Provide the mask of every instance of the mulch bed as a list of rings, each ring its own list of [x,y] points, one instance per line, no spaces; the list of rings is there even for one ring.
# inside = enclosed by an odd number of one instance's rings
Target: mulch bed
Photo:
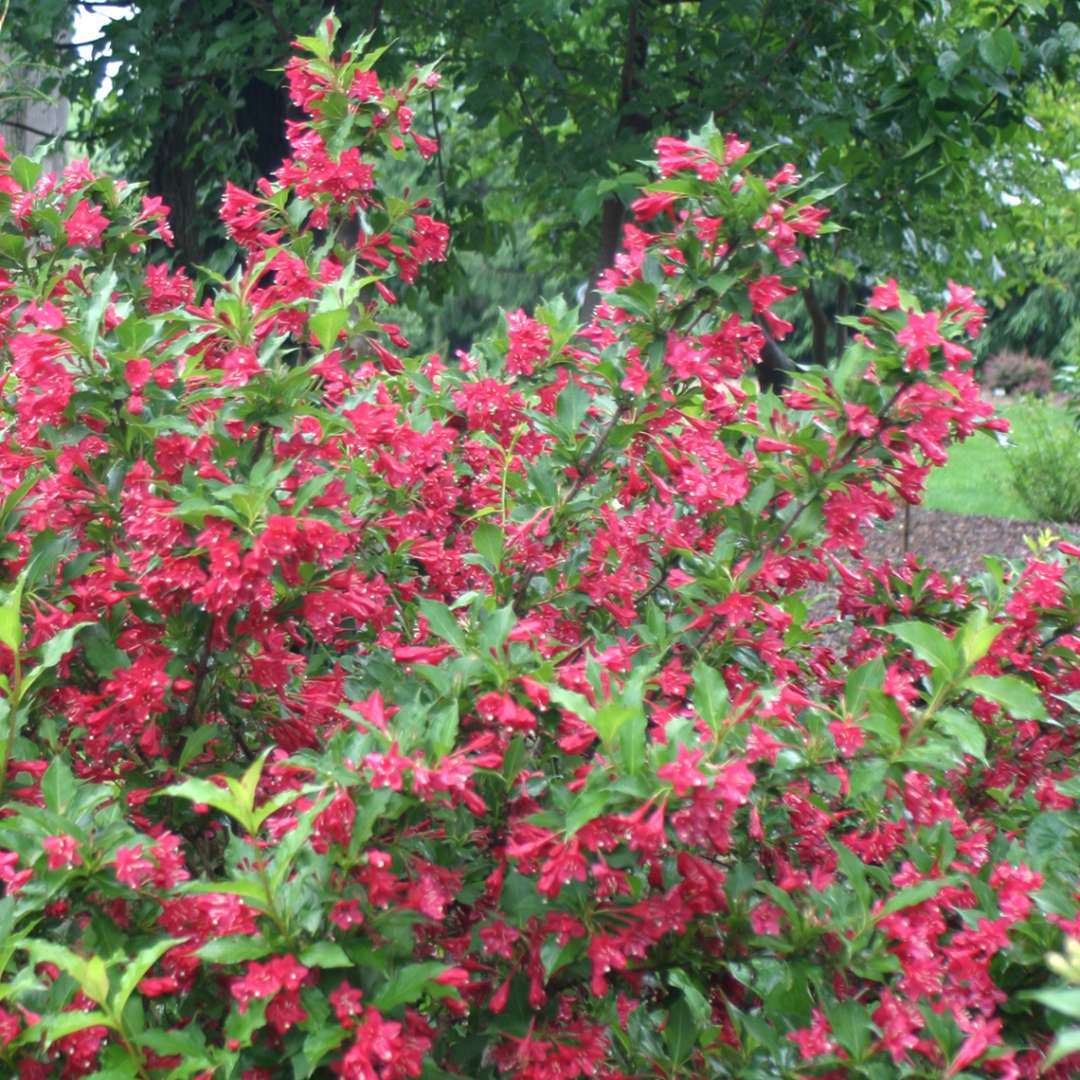
[[[1024,536],[1035,538],[1046,527],[1060,537],[1069,528],[1042,522],[955,513],[912,506],[910,513],[909,548],[928,566],[967,577],[977,575],[984,569],[982,555],[996,555],[1011,558],[1023,558],[1030,554]],[[904,512],[901,508],[892,520],[867,534],[866,555],[874,561],[884,558],[899,560],[903,557]]]
[[[946,574],[954,574],[969,578],[979,575],[985,568],[982,558],[986,554],[1022,559],[1031,553],[1024,541],[1025,536],[1036,538],[1044,528],[1049,528],[1058,536],[1065,536],[1065,528],[1050,523],[976,515],[966,515],[917,507],[911,507],[908,534],[908,550],[918,556],[923,565]],[[886,558],[899,563],[904,557],[904,513],[901,507],[892,520],[866,532],[865,556],[875,562]],[[842,655],[847,646],[852,625],[842,622],[823,631],[820,642]],[[826,587],[810,606],[810,617],[825,617],[831,609],[834,589]],[[1068,533],[1075,535],[1077,528],[1073,526]]]

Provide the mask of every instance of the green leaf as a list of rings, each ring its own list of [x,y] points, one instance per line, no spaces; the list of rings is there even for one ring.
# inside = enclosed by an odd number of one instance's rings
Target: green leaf
[[[879,656],[849,671],[845,686],[845,709],[849,714],[857,715],[866,702],[869,690],[881,688],[884,678],[884,660]]]
[[[341,330],[346,324],[349,312],[345,309],[329,310],[312,315],[308,323],[310,330],[314,333],[324,352],[330,351],[334,346]]]
[[[938,629],[926,623],[909,621],[887,626],[888,631],[911,647],[918,658],[929,664],[935,669],[939,669],[951,674],[957,672],[960,666],[961,655],[957,645]]]
[[[224,812],[233,818],[251,834],[253,830],[252,814],[230,790],[224,789],[212,782],[197,778],[191,778],[181,783],[169,786],[150,797],[159,797],[169,795],[186,799],[194,803],[212,806]]]
[[[980,607],[975,610],[958,633],[957,638],[960,644],[966,667],[969,668],[986,655],[994,641],[1002,630],[1002,626],[990,622],[986,609]]]
[[[128,1000],[138,983],[163,954],[178,943],[180,939],[164,939],[139,951],[127,965],[122,974],[115,993],[109,1004],[114,1015],[121,1015]]]
[[[381,1012],[387,1012],[403,1004],[414,1002],[433,986],[438,988],[436,996],[440,997],[447,996],[444,990],[449,989],[433,982],[435,978],[447,969],[448,965],[436,962],[425,962],[406,966],[393,974],[386,985],[373,1001],[374,1006]]]
[[[620,732],[617,753],[617,761],[628,776],[635,777],[641,774],[645,761],[647,728],[648,720],[645,710],[641,707],[626,722]]]
[[[178,1054],[186,1058],[198,1059],[205,1054],[206,1046],[205,1036],[197,1024],[193,1023],[182,1029],[151,1029],[141,1034],[138,1039],[138,1044],[162,1055],[173,1055]]]
[[[471,537],[473,545],[477,552],[488,562],[492,569],[497,571],[501,565],[503,557],[505,540],[503,531],[490,523],[480,522],[474,529]]]
[[[952,876],[938,879],[925,880],[903,888],[891,896],[874,916],[875,922],[892,913],[917,904],[929,899],[947,885],[952,885],[956,883]]]
[[[178,760],[177,769],[182,772],[192,760],[201,754],[208,741],[220,732],[220,726],[213,724],[203,724],[190,733],[185,741]]]
[[[705,1028],[711,1024],[712,1009],[708,1000],[699,987],[683,969],[675,968],[670,971],[667,977],[669,985],[680,990],[698,1028]]]
[[[451,610],[444,604],[438,601],[426,598],[420,598],[418,605],[430,629],[437,637],[451,645],[461,654],[467,653],[468,645],[464,630]]]
[[[41,792],[46,808],[56,814],[62,814],[68,806],[76,791],[74,777],[63,756],[58,755],[53,758],[41,779]]]
[[[857,1060],[861,1058],[869,1044],[872,1030],[870,1013],[866,1006],[853,999],[848,999],[837,1003],[826,1009],[826,1013],[832,1032],[842,1048]]]
[[[866,866],[858,856],[843,842],[836,842],[832,845],[837,855],[838,865],[856,896],[864,913],[868,912],[870,905],[872,893],[867,878]]]
[[[302,1046],[302,1053],[307,1065],[308,1073],[309,1077],[325,1056],[338,1047],[347,1037],[347,1032],[340,1025],[324,1022],[317,1029],[307,1033]]]
[[[344,968],[354,966],[353,962],[339,945],[326,941],[319,941],[302,951],[299,957],[301,963],[309,967],[328,968]]]
[[[1076,825],[1072,812],[1055,811],[1043,811],[1036,815],[1029,824],[1024,837],[1024,850],[1037,869],[1041,869],[1052,860],[1070,860],[1066,865],[1071,865],[1071,854],[1068,848],[1070,842],[1076,834]]]
[[[303,812],[297,821],[278,844],[268,870],[270,886],[270,896],[273,896],[286,880],[298,855],[305,847],[313,829],[318,816],[333,799],[335,793],[331,792],[324,795],[312,806]]]
[[[111,263],[106,270],[101,273],[95,283],[82,323],[82,333],[86,348],[85,356],[92,358],[96,350],[100,325],[118,283],[118,277]]]
[[[888,770],[888,763],[879,757],[855,761],[849,769],[849,794],[851,798],[870,793],[877,793],[880,797]]]
[[[679,1067],[690,1054],[696,1044],[699,1027],[695,1022],[693,1011],[683,995],[669,1009],[667,1022],[664,1028],[664,1038],[672,1064]]]
[[[250,1045],[251,1038],[254,1032],[263,1027],[265,1023],[265,1014],[270,998],[257,999],[249,1000],[243,1014],[236,1009],[230,1009],[226,1018],[224,1034],[227,1040],[235,1040],[242,1048]]]
[[[196,951],[197,955],[207,962],[221,964],[230,964],[259,959],[273,952],[273,947],[258,935],[242,934],[244,935],[230,935],[213,939],[202,946]]]
[[[1004,74],[1010,66],[1018,69],[1021,63],[1018,43],[1009,28],[1003,26],[983,35],[978,44],[978,51],[981,58],[998,74]]]
[[[52,637],[41,646],[39,661],[27,675],[23,683],[24,691],[28,690],[43,673],[59,664],[63,657],[74,648],[74,639],[83,628],[92,625],[88,620],[65,628]]]
[[[1042,1063],[1042,1068],[1045,1070],[1065,1057],[1080,1051],[1080,1027],[1067,1029],[1059,1033]]]
[[[51,1043],[58,1039],[93,1026],[103,1026],[110,1028],[114,1026],[108,1016],[99,1009],[89,1011],[72,1011],[43,1017],[39,1027],[45,1032],[47,1042]]]
[[[592,401],[589,393],[579,386],[572,378],[559,394],[556,400],[556,418],[567,436],[576,433],[585,417]]]
[[[0,642],[14,652],[20,651],[22,641],[21,612],[22,593],[24,577],[20,576],[5,595],[0,607]]]
[[[1050,1008],[1073,1019],[1080,1019],[1080,987],[1063,987],[1057,987],[1030,991],[1023,996],[1036,1000]]]
[[[1040,695],[1029,683],[1015,676],[1009,675],[998,676],[976,675],[965,680],[964,687],[1005,707],[1015,719],[1042,719],[1046,717],[1046,708]]]
[[[729,700],[726,685],[720,673],[699,660],[692,669],[693,682],[692,699],[696,711],[714,733],[719,733],[727,714]]]
[[[600,786],[591,786],[587,784],[578,792],[566,815],[565,830],[567,836],[571,836],[587,823],[604,813],[611,795],[610,788],[602,782]]]
[[[974,716],[956,709],[942,709],[934,717],[934,726],[956,741],[965,754],[970,755],[985,764],[986,738],[981,724]]]
[[[31,939],[26,946],[33,963],[47,962],[53,964],[76,982],[84,993],[99,1005],[104,1005],[108,994],[108,977],[104,962],[97,956],[85,958],[60,945]]]

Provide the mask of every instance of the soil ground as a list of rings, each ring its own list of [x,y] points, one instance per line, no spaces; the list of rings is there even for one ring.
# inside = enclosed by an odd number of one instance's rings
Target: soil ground
[[[1024,536],[1037,537],[1044,528],[1049,528],[1059,537],[1065,536],[1069,528],[1035,521],[962,514],[913,506],[910,511],[909,549],[934,568],[967,576],[977,575],[984,569],[981,556],[989,554],[1021,559],[1030,553],[1024,541]],[[900,509],[894,518],[869,534],[866,553],[871,559],[888,558],[898,560],[903,556],[904,514]]]

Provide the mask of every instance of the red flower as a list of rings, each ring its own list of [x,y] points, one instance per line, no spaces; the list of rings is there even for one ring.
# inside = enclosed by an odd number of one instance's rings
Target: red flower
[[[109,223],[101,209],[81,198],[64,222],[67,245],[96,248],[101,246],[101,235]]]

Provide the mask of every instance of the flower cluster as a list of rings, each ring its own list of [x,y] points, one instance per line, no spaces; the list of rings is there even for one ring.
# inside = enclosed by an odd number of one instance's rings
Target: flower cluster
[[[369,1080],[452,1075],[476,1078],[1036,1075],[1075,1072],[1034,989],[1054,985],[1043,954],[1080,930],[1077,716],[1080,711],[1080,546],[1044,538],[1024,566],[995,561],[972,583],[915,561],[873,563],[865,554],[865,531],[911,501],[957,440],[1000,429],[966,366],[984,311],[960,285],[934,310],[890,280],[877,287],[830,369],[796,370],[778,394],[759,388],[762,359],[791,329],[783,309],[805,246],[833,227],[790,163],[759,177],[747,144],[716,130],[657,141],[659,180],[643,192],[588,324],[559,304],[513,313],[468,355],[416,357],[391,313],[402,288],[448,252],[449,232],[427,203],[383,190],[379,153],[434,152],[410,105],[438,76],[420,69],[400,88],[383,86],[361,41],[336,59],[331,17],[288,63],[290,159],[251,192],[228,185],[220,214],[240,253],[234,277],[206,283],[158,258],[170,235],[162,204],[77,162],[56,178],[26,159],[0,161],[0,695],[0,1058],[6,1076],[263,1077],[324,1074]]]

